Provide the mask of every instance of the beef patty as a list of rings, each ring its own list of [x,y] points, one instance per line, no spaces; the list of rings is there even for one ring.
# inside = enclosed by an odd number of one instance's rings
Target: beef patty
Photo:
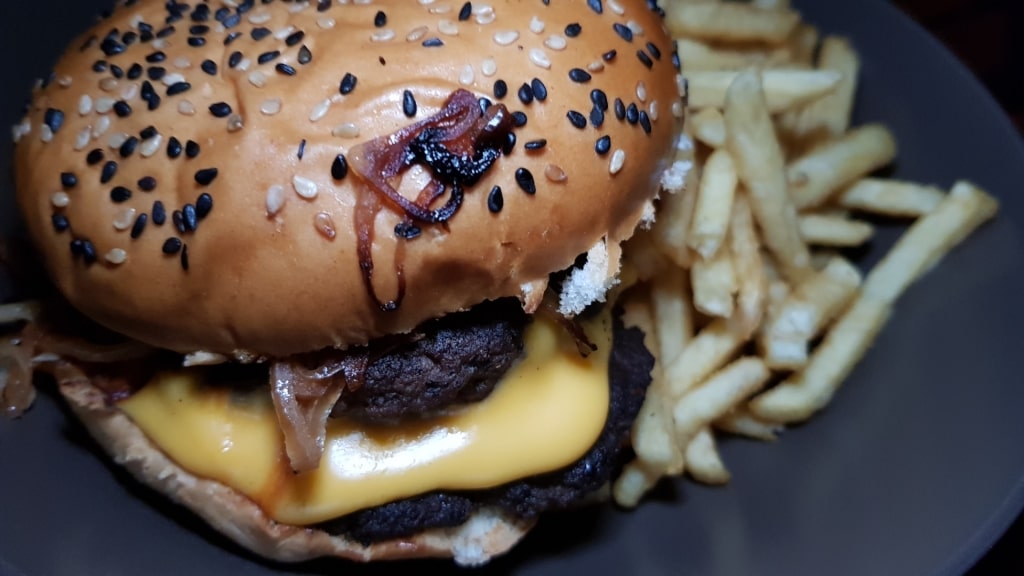
[[[344,534],[366,545],[380,541],[408,536],[430,528],[453,527],[464,523],[478,506],[496,505],[520,517],[531,518],[546,510],[566,508],[605,485],[622,463],[630,429],[640,409],[650,382],[654,359],[643,344],[643,333],[637,329],[626,329],[616,317],[613,333],[613,344],[609,368],[610,396],[609,414],[599,438],[584,456],[566,468],[487,490],[468,492],[435,492],[364,510],[321,524],[320,528],[332,534]]]

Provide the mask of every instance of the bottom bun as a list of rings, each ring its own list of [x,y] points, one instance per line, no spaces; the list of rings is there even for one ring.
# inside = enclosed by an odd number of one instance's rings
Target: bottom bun
[[[280,524],[271,519],[248,497],[221,483],[197,477],[174,463],[119,409],[109,406],[102,392],[88,382],[73,381],[61,384],[60,390],[80,420],[116,462],[127,469],[141,482],[161,492],[178,504],[186,507],[233,541],[263,557],[284,562],[296,562],[321,557],[335,557],[358,561],[451,557],[456,563],[466,566],[480,565],[512,548],[534,525],[536,521],[516,518],[497,508],[481,508],[459,527],[427,530],[412,537],[381,542],[366,546],[343,536],[335,536],[318,529]]]

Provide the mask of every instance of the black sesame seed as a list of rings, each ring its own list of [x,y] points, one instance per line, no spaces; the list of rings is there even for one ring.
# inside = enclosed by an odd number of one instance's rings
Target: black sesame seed
[[[230,54],[228,61],[229,68],[235,68],[241,61],[243,57],[242,53],[239,51],[235,51]]]
[[[517,95],[519,99],[522,103],[527,105],[531,103],[534,99],[534,95],[532,87],[528,83],[523,83],[518,90]]]
[[[229,116],[232,112],[232,108],[228,103],[224,102],[217,102],[209,106],[209,110],[212,115],[218,118],[223,118]]]
[[[207,59],[201,63],[201,69],[209,75],[214,76],[217,74],[217,64],[213,60]]]
[[[171,159],[175,159],[179,157],[182,152],[182,146],[179,140],[175,137],[171,137],[168,142],[167,149],[166,147],[167,154]]]
[[[331,170],[332,177],[336,180],[343,180],[347,175],[349,170],[347,160],[344,154],[338,154],[332,163]]]
[[[259,41],[267,37],[272,33],[270,29],[265,27],[257,27],[252,30],[250,34],[252,39],[255,41]]]
[[[86,264],[93,264],[97,259],[97,253],[94,244],[88,240],[82,240],[81,249],[81,254]]]
[[[145,59],[148,63],[158,63],[162,62],[166,60],[166,54],[161,51],[156,51],[146,56]]]
[[[111,181],[116,174],[118,170],[118,164],[114,161],[107,161],[104,165],[101,171],[101,175],[100,180],[101,184],[105,184]]]
[[[132,239],[136,239],[140,237],[144,231],[146,226],[148,222],[148,218],[147,214],[143,213],[138,215],[132,227],[130,232],[130,236]]]
[[[297,56],[297,60],[300,65],[306,65],[311,61],[313,57],[311,52],[309,48],[304,44],[299,50]]]
[[[614,31],[623,39],[631,43],[633,39],[633,33],[631,29],[627,26],[620,23],[614,23],[613,26]]]
[[[74,173],[68,172],[63,172],[60,176],[61,184],[63,188],[72,188],[76,186],[78,182],[78,178]]]
[[[639,111],[635,103],[631,103],[626,110],[626,119],[630,124],[635,125],[639,120]]]
[[[295,68],[287,64],[283,63],[279,63],[275,66],[275,70],[279,73],[286,76],[295,76],[296,72]]]
[[[166,211],[164,206],[161,201],[158,200],[154,202],[152,210],[152,219],[154,224],[158,226],[162,226],[166,220]]]
[[[525,192],[532,195],[536,193],[536,187],[533,175],[528,169],[521,167],[515,171],[515,179],[520,188]]]
[[[508,87],[506,82],[501,79],[495,80],[493,91],[494,97],[499,100],[503,99],[507,95]]]
[[[101,73],[106,71],[108,67],[107,61],[103,60],[96,60],[92,66],[92,70],[97,73]]]
[[[443,41],[439,38],[433,37],[423,41],[422,44],[423,47],[439,47],[444,45]]]
[[[375,15],[374,20],[374,27],[381,28],[387,25],[387,17],[386,13],[382,11],[378,11]]]
[[[148,68],[147,72],[147,76],[150,80],[154,81],[158,81],[162,79],[166,74],[166,69],[162,67],[158,66],[153,66]]]
[[[54,214],[51,216],[51,220],[54,230],[59,233],[68,230],[70,226],[70,223],[67,217],[63,214]]]
[[[190,266],[189,261],[188,245],[183,245],[182,250],[180,256],[180,265],[184,271],[188,271]]]
[[[138,137],[132,136],[125,140],[122,144],[119,149],[119,153],[122,158],[127,158],[133,154],[137,148],[139,141]]]
[[[198,218],[195,206],[191,204],[187,204],[183,207],[182,214],[182,219],[187,231],[193,232],[197,230],[198,224]]]
[[[332,0],[318,0],[317,9],[318,12],[324,12],[330,9],[332,4]]]
[[[478,100],[478,105],[482,113],[486,114],[488,109],[494,104],[489,98],[485,97],[479,97]]]
[[[642,64],[649,69],[653,67],[653,62],[644,50],[638,50],[637,53],[638,58]]]
[[[465,21],[469,19],[472,13],[472,7],[471,2],[465,2],[461,8],[458,17],[459,21]]]
[[[603,14],[603,7],[602,0],[587,0],[587,3],[590,8],[598,14]]]
[[[596,104],[592,109],[589,115],[590,121],[592,125],[596,128],[600,128],[603,124],[605,117],[604,111],[599,107]]]
[[[647,50],[654,59],[660,60],[661,56],[661,51],[656,45],[651,42],[646,43]]]
[[[306,139],[302,139],[298,147],[297,156],[299,160],[303,159],[305,152],[307,141]]]
[[[201,220],[206,218],[209,215],[213,208],[213,200],[211,195],[207,193],[202,193],[197,199],[195,206],[197,218]]]
[[[124,72],[122,68],[116,65],[111,65],[110,68],[111,75],[115,78],[120,79],[124,77]]]
[[[574,110],[567,111],[567,117],[573,126],[579,129],[584,129],[587,124],[587,120],[585,116],[579,112]]]
[[[412,93],[408,90],[403,90],[403,96],[402,107],[404,115],[411,118],[415,116],[417,112],[417,103]]]
[[[163,245],[162,248],[163,253],[170,255],[176,254],[180,251],[182,247],[182,243],[180,239],[175,237],[171,237],[166,240]]]
[[[195,181],[202,186],[209,186],[218,175],[218,168],[205,168],[197,171],[194,176]]]
[[[531,88],[533,92],[535,99],[542,102],[547,99],[548,92],[545,84],[538,78],[534,78],[531,82]]]
[[[501,187],[496,185],[491,190],[488,196],[487,205],[490,212],[494,213],[498,213],[502,211],[504,202],[503,201],[503,195]]]
[[[232,28],[240,24],[241,20],[241,14],[233,14],[225,19],[222,23],[225,28]]]
[[[204,22],[208,21],[209,17],[209,6],[205,4],[198,4],[190,17],[195,22]]]
[[[157,186],[157,181],[154,177],[150,176],[146,176],[138,180],[137,185],[139,189],[145,192],[152,192]]]
[[[127,188],[122,186],[116,186],[111,190],[110,194],[110,198],[112,202],[117,203],[122,203],[130,199],[132,195],[132,191]]]
[[[646,134],[650,134],[652,129],[650,119],[648,113],[645,111],[639,111],[639,123],[643,130]]]
[[[611,142],[610,136],[604,135],[597,140],[595,144],[595,152],[599,155],[603,155],[607,154],[610,150]]]
[[[242,36],[242,33],[237,31],[229,34],[225,37],[224,44],[225,46],[229,46],[231,44],[240,37]]]
[[[569,72],[569,78],[574,82],[581,83],[585,83],[590,81],[592,77],[589,73],[582,69],[578,68],[572,68]]]
[[[572,23],[567,25],[565,29],[565,35],[569,37],[577,37],[581,33],[582,29],[581,25],[578,23]]]
[[[104,158],[104,154],[102,149],[97,148],[92,150],[87,154],[86,158],[87,164],[91,166],[100,163]]]
[[[534,151],[543,149],[547,143],[547,139],[538,139],[529,141],[524,144],[524,149]]]
[[[608,110],[608,102],[606,94],[602,90],[598,89],[591,90],[590,96],[591,102],[597,107],[604,111]]]
[[[174,96],[189,91],[191,88],[191,84],[187,82],[176,82],[168,87],[166,91],[167,96]]]
[[[512,119],[514,127],[522,127],[526,125],[528,120],[527,116],[524,112],[520,111],[516,111],[512,113]]]
[[[140,63],[135,63],[128,69],[127,75],[128,79],[133,80],[140,78],[144,70]]]
[[[200,154],[200,148],[199,144],[192,140],[188,140],[185,147],[186,156],[189,158],[194,158]]]
[[[123,53],[125,49],[125,46],[113,38],[107,37],[101,42],[100,49],[108,56],[114,56]]]
[[[175,26],[167,26],[156,33],[156,38],[165,38],[175,33]]]
[[[602,54],[602,59],[607,62],[614,60],[617,54],[617,51],[613,49]]]
[[[616,118],[621,121],[626,118],[626,110],[625,106],[623,102],[620,98],[615,98],[614,105],[614,109]]]
[[[44,115],[44,122],[51,130],[55,134],[60,130],[63,125],[65,116],[63,112],[60,110],[52,108],[48,108]]]
[[[132,109],[130,105],[122,100],[117,102],[113,105],[113,109],[115,113],[118,117],[123,118],[131,115]]]
[[[172,212],[172,221],[173,225],[177,231],[181,234],[185,234],[187,232],[183,214],[181,210],[176,210]]]
[[[82,256],[84,242],[80,239],[74,239],[70,244],[70,251],[73,257],[78,257]]]
[[[258,64],[264,64],[269,62],[279,57],[280,55],[280,51],[275,50],[261,53],[257,59]]]
[[[510,131],[506,135],[505,141],[502,146],[502,153],[507,156],[513,151],[517,141],[517,138],[514,132]]]
[[[352,92],[356,86],[358,80],[357,77],[350,73],[346,73],[340,83],[339,90],[341,95],[346,95]]]
[[[209,26],[199,24],[201,25],[194,25],[189,28],[189,33],[196,36],[205,34],[209,32]]]

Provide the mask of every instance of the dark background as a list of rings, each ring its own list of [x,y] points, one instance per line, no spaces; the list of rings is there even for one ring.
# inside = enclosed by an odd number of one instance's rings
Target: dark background
[[[1024,135],[1024,48],[1024,0],[895,0],[896,4],[950,48],[979,78],[990,89]],[[998,574],[1024,574],[1024,516],[1022,516],[984,558],[969,572],[969,576],[986,576]]]

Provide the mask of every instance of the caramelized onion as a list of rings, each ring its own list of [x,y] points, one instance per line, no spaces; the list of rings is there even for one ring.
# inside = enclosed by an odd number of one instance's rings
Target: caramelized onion
[[[298,473],[316,469],[323,453],[326,434],[327,419],[344,388],[344,380],[332,376],[320,377],[298,369],[292,362],[275,362],[270,369],[272,398],[284,438],[286,454],[293,470]]]

